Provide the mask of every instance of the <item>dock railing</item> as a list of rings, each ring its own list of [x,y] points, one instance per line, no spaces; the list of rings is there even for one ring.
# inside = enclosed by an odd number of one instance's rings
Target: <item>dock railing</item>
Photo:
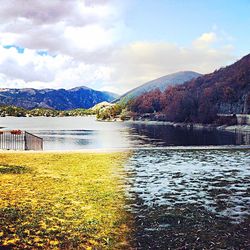
[[[26,131],[16,130],[7,131],[3,130],[0,130],[0,149],[7,150],[43,150],[43,139]]]

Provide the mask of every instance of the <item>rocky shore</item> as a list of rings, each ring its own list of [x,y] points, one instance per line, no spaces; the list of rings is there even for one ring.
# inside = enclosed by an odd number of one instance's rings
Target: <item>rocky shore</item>
[[[250,133],[250,125],[235,125],[231,126],[225,125],[205,124],[197,123],[180,123],[161,121],[156,121],[144,119],[142,120],[132,120],[126,121],[126,122],[150,124],[157,124],[170,126],[182,128],[191,129],[203,129],[214,130],[214,129],[232,132],[239,132],[246,133]],[[118,120],[113,120],[116,121],[120,121]]]

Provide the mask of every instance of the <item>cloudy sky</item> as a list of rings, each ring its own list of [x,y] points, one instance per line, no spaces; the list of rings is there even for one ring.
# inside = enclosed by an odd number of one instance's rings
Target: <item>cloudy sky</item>
[[[208,73],[216,69],[229,64],[249,53],[250,36],[248,31],[250,26],[250,0],[212,0],[206,1],[188,0],[52,0],[48,1],[40,0],[0,0],[0,87],[18,88],[23,87],[46,88],[70,88],[84,85],[95,89],[112,91],[120,94],[149,80],[171,73],[184,70],[191,70],[203,73]]]

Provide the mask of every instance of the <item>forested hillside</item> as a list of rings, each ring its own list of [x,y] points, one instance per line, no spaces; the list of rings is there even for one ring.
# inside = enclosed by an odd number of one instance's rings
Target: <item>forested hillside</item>
[[[156,119],[180,122],[195,122],[210,123],[216,120],[218,113],[227,114],[250,114],[250,54],[233,64],[224,68],[222,68],[210,74],[205,75],[180,85],[168,87],[165,91],[155,90],[140,96],[131,101],[128,109],[137,114],[142,114],[149,113],[154,114]]]

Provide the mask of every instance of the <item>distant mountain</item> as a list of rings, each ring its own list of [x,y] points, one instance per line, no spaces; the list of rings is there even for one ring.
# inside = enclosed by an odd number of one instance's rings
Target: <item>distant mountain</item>
[[[213,73],[204,75],[180,85],[169,87],[162,93],[158,91],[153,91],[144,94],[136,98],[131,105],[130,109],[134,112],[139,114],[150,113],[154,114],[157,113],[164,120],[179,122],[196,122],[209,123],[213,122],[218,118],[216,114],[250,114],[250,54],[233,64],[215,71]]]
[[[105,101],[110,102],[119,96],[113,93],[97,91],[84,86],[81,87],[78,87],[67,90],[65,89],[38,89],[28,88],[18,89],[0,88],[0,105],[13,105],[27,109],[40,108],[47,108],[59,110],[69,110],[79,108],[88,108],[92,107],[98,103]]]
[[[145,93],[156,89],[160,89],[160,91],[164,91],[169,85],[176,85],[181,84],[192,79],[194,79],[202,75],[198,73],[191,71],[182,71],[180,72],[179,72],[167,75],[145,83],[142,85],[129,91],[121,96],[113,102],[115,102],[121,100],[128,100],[139,96]]]

